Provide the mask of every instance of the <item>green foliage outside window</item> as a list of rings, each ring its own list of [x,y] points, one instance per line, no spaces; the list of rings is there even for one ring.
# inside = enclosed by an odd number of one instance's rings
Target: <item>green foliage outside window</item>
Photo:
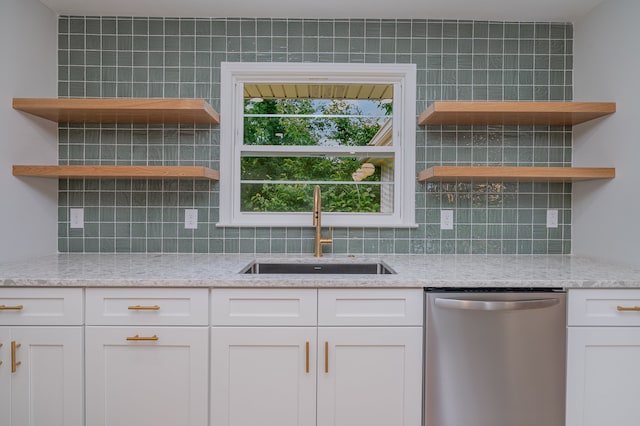
[[[377,117],[348,117],[362,114],[360,108],[353,102],[338,100],[317,102],[305,99],[266,99],[260,102],[245,101],[244,145],[351,146],[366,146],[380,128],[381,124]],[[380,185],[367,185],[366,182],[381,182],[380,166],[358,185],[330,183],[341,181],[352,181],[352,175],[361,165],[362,161],[354,157],[338,157],[334,156],[308,157],[286,156],[244,156],[241,161],[241,180],[288,181],[322,181],[327,183],[321,185],[324,211],[337,212],[380,212]],[[313,203],[313,184],[245,183],[241,185],[241,210],[247,212],[311,212]],[[331,115],[340,117],[288,117],[283,115]],[[391,104],[378,105],[386,115],[391,115]],[[265,118],[264,114],[275,115]]]

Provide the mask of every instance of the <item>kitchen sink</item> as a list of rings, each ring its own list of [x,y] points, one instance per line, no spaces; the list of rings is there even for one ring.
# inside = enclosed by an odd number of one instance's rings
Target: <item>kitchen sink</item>
[[[335,263],[315,262],[291,263],[253,262],[244,269],[241,273],[248,274],[368,274],[396,274],[393,270],[381,262],[356,263]]]

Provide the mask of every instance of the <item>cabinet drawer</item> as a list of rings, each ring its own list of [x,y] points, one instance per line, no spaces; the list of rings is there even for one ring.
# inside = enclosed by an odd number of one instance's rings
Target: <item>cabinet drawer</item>
[[[151,288],[149,289],[86,289],[86,324],[91,325],[208,325],[208,289],[165,289]]]
[[[76,288],[71,289],[67,288],[54,289],[50,288],[1,288],[0,293],[0,325],[81,325],[83,321],[83,304],[82,289]]]
[[[601,290],[570,290],[568,294],[568,326],[640,326],[640,290],[632,289],[605,289]]]
[[[313,326],[317,324],[317,291],[313,289],[271,289],[214,289],[211,294],[212,320],[213,325],[241,326],[245,325],[268,326]]]
[[[423,326],[423,303],[424,293],[422,289],[320,289],[318,295],[318,323],[322,326],[345,326],[349,325],[366,326],[389,326],[402,325]]]

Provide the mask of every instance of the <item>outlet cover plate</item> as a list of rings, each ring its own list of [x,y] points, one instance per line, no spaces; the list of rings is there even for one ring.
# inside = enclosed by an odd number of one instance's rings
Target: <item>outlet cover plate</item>
[[[558,228],[558,210],[556,209],[549,209],[547,210],[547,214],[546,227],[549,228]]]
[[[198,210],[196,209],[185,209],[185,221],[184,223],[185,229],[197,229],[198,225]]]
[[[84,228],[84,209],[82,208],[70,208],[70,228],[74,228],[79,229]]]
[[[453,210],[441,210],[441,222],[440,226],[442,230],[453,230],[454,228],[454,214]]]

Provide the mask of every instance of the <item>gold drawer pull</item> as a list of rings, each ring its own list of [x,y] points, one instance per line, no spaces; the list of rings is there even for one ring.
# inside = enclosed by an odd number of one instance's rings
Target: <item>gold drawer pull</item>
[[[11,372],[14,373],[17,371],[17,366],[21,365],[21,361],[17,361],[16,350],[16,349],[21,347],[21,344],[17,344],[14,340],[11,343]]]
[[[329,342],[327,341],[325,341],[325,373],[329,373]]]
[[[0,305],[0,310],[21,310],[25,307],[22,305],[8,306],[6,305]]]
[[[159,339],[160,338],[156,335],[150,336],[151,337],[146,337],[142,336],[136,335],[135,336],[131,336],[126,338],[127,341],[158,341]]]
[[[640,306],[626,307],[618,305],[617,308],[618,311],[640,311]]]
[[[151,310],[155,311],[160,310],[160,306],[156,305],[149,306],[137,305],[131,305],[133,306],[128,306],[128,309],[131,310]]]
[[[308,341],[306,341],[306,346],[305,344],[306,349],[305,358],[305,369],[306,373],[309,373],[310,371],[310,342]]]

